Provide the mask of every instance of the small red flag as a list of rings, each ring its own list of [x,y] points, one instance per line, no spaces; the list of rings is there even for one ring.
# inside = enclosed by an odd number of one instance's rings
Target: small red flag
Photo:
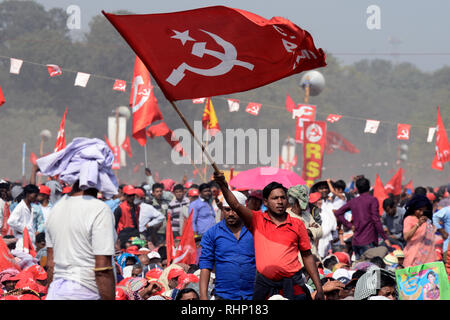
[[[403,170],[404,169],[400,168],[385,185],[385,189],[388,193],[392,193],[395,196],[400,195],[402,191],[402,184]]]
[[[340,120],[342,116],[342,115],[333,114],[329,114],[326,120],[331,123],[334,123]]]
[[[61,69],[58,65],[51,64],[47,64],[48,72],[50,77],[52,77],[57,76],[62,74],[62,70]]]
[[[121,146],[123,150],[125,150],[130,158],[132,157],[132,151],[130,143],[130,140],[128,136],[127,136],[125,140],[122,144]]]
[[[410,190],[412,193],[413,189],[413,180],[410,180],[405,187],[406,190]]]
[[[132,137],[137,140],[140,145],[144,146],[146,142],[146,135],[145,128],[154,122],[163,119],[161,112],[158,106],[157,100],[154,94],[149,73],[147,69],[140,59],[136,57],[134,69],[130,100],[130,106],[132,110],[133,119],[132,126]]]
[[[167,215],[166,232],[166,244],[167,262],[167,266],[169,266],[173,260],[175,255],[175,251],[173,233],[171,223],[171,215],[169,211]]]
[[[379,206],[379,212],[380,216],[382,215],[384,211],[383,206],[383,202],[387,197],[388,199],[388,194],[378,174],[377,173],[375,184],[373,190],[373,196],[378,200]]]
[[[286,95],[286,99],[285,103],[287,111],[289,111],[291,114],[293,111],[296,107],[296,105],[292,98],[290,97],[288,93]]]
[[[34,248],[28,231],[26,227],[25,227],[23,231],[23,249],[27,249],[29,254],[33,256],[34,257],[36,256],[36,252]]]
[[[106,135],[104,136],[105,142],[110,149],[113,150],[113,147],[110,142]]]
[[[410,127],[412,127],[408,124],[399,124],[401,123],[397,124],[397,139],[402,140],[409,140],[410,138]]]
[[[183,231],[180,243],[178,247],[174,258],[173,263],[177,263],[194,264],[196,263],[196,256],[197,252],[192,224],[193,214],[192,209],[189,217],[186,221],[184,225]]]
[[[65,130],[65,121],[67,112],[67,108],[66,106],[65,112],[61,121],[57,136],[54,152],[60,151],[66,147]]]
[[[348,140],[344,138],[341,134],[337,133],[338,132],[327,131],[326,136],[326,142],[325,147],[327,154],[331,154],[335,150],[337,149],[351,153],[360,153],[360,150],[355,146]]]
[[[250,102],[247,106],[245,111],[255,116],[257,116],[258,115],[261,108],[261,104],[252,102]]]
[[[36,164],[37,157],[35,153],[31,152],[30,155],[30,161],[33,165],[37,165]]]
[[[123,80],[116,79],[113,86],[113,90],[125,92],[126,88],[126,82],[127,81]]]
[[[0,237],[0,270],[4,270],[9,268],[13,268],[18,270],[21,271],[21,269],[19,265],[15,262],[15,258],[14,257],[11,253],[3,239],[3,237]]]
[[[4,104],[5,102],[5,98],[2,90],[0,86],[0,106]]]
[[[436,141],[435,156],[432,163],[432,168],[438,170],[443,171],[444,163],[450,161],[450,146],[446,130],[445,129],[444,124],[441,117],[439,106],[437,108],[437,114],[436,137]]]
[[[253,89],[303,71],[325,66],[325,54],[322,49],[317,49],[310,34],[285,18],[275,17],[269,20],[250,12],[223,6],[213,6],[190,10],[167,13],[131,15],[118,15],[102,12],[147,66],[166,97],[170,101],[216,96]]]

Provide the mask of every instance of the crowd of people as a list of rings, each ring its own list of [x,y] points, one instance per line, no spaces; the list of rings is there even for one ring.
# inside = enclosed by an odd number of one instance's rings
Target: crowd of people
[[[0,220],[2,224],[0,248],[5,259],[0,259],[1,300],[113,299],[118,300],[346,300],[367,300],[399,299],[395,270],[442,260],[450,275],[450,265],[447,261],[448,237],[450,230],[450,198],[448,185],[435,188],[420,186],[396,196],[391,195],[383,201],[381,211],[369,179],[358,175],[350,182],[326,180],[317,182],[310,188],[304,185],[286,187],[274,181],[261,190],[232,190],[221,172],[215,172],[211,181],[196,184],[184,177],[178,181],[169,179],[155,181],[150,169],[145,169],[145,182],[138,186],[118,184],[118,192],[111,197],[98,184],[86,187],[81,173],[72,184],[53,177],[42,183],[36,182],[36,174],[40,169],[35,165],[29,185],[0,180]],[[168,262],[166,232],[169,215],[176,248],[191,214],[196,247],[196,263]],[[439,299],[439,293],[436,287],[428,288],[424,299]],[[370,285],[375,271],[380,277],[376,286]],[[49,172],[47,167],[38,162],[42,171]]]

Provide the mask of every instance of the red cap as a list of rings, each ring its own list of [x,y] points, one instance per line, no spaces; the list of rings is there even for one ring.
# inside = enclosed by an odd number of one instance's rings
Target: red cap
[[[144,198],[145,196],[145,194],[143,190],[139,188],[136,188],[135,191],[136,196],[141,197],[139,198]]]
[[[161,269],[157,268],[152,268],[145,274],[145,278],[148,280],[153,279],[159,279],[163,271]]]
[[[127,195],[132,195],[136,194],[136,190],[133,185],[128,185],[123,188],[123,193]]]
[[[174,268],[170,270],[168,274],[167,279],[170,280],[174,278],[178,277],[185,274],[184,269]]]
[[[69,187],[65,187],[62,189],[62,193],[65,194],[70,193],[72,191],[72,187],[68,186]]]
[[[432,193],[430,193],[430,192],[426,194],[426,197],[431,201],[432,201],[436,200],[436,196]]]
[[[39,193],[49,195],[51,194],[51,189],[48,187],[44,185],[40,185],[42,186],[39,186]]]
[[[321,194],[318,192],[314,192],[309,195],[309,201],[310,203],[314,203],[321,199]]]
[[[30,273],[31,273],[35,281],[36,280],[46,280],[47,278],[47,273],[44,269],[44,268],[39,265],[33,265],[29,267],[24,270]]]
[[[335,255],[340,263],[349,264],[350,264],[350,258],[348,254],[344,252],[334,252],[333,254]]]
[[[199,196],[199,190],[197,189],[190,189],[188,192],[188,196]]]
[[[126,250],[126,252],[134,255],[139,255],[141,252],[140,253],[138,247],[133,245],[133,246],[128,247]]]
[[[184,188],[189,189],[193,184],[193,182],[187,182],[184,184]]]

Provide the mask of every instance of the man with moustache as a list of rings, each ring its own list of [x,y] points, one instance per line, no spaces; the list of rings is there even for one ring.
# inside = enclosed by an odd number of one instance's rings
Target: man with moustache
[[[200,273],[200,300],[208,300],[208,286],[211,272],[215,267],[215,300],[252,300],[253,288],[256,272],[253,237],[250,232],[244,225],[240,217],[232,210],[227,202],[223,200],[222,207],[224,219],[209,229],[202,237],[201,243],[202,251],[199,261]],[[233,191],[233,194],[241,205],[245,205],[246,196],[239,191]]]
[[[304,223],[299,219],[291,218],[286,209],[288,205],[287,190],[284,186],[276,182],[269,183],[263,190],[263,201],[267,209],[265,212],[259,211],[253,211],[242,205],[229,189],[223,173],[215,171],[214,175],[215,180],[221,188],[224,198],[232,210],[236,212],[254,237],[255,259],[257,272],[254,289],[253,300],[264,300],[274,295],[279,294],[290,300],[311,300],[310,292],[306,286],[301,264],[298,258],[300,252],[304,264],[304,268],[312,280],[317,290],[315,300],[324,300],[324,295],[317,268],[311,249],[309,238]]]
[[[212,195],[210,185],[209,183],[204,183],[199,186],[199,193],[200,197],[198,199],[191,203],[188,210],[189,214],[193,214],[192,220],[193,230],[195,234],[199,235],[203,235],[208,229],[216,224],[215,216],[215,212],[212,206]]]

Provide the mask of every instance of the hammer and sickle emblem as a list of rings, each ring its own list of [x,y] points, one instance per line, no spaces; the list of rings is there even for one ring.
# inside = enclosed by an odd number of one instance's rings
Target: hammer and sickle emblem
[[[206,49],[206,42],[197,42],[193,45],[191,54],[201,58],[206,54],[215,57],[222,61],[214,67],[207,69],[193,67],[184,62],[177,68],[172,70],[172,72],[166,80],[168,82],[174,86],[177,86],[180,81],[184,78],[186,69],[194,73],[211,77],[226,74],[236,65],[246,68],[252,71],[254,67],[254,65],[250,63],[238,60],[237,59],[237,52],[234,46],[217,35],[213,33],[201,29],[199,30],[207,34],[216,41],[216,43],[223,47],[224,53],[217,51]]]

